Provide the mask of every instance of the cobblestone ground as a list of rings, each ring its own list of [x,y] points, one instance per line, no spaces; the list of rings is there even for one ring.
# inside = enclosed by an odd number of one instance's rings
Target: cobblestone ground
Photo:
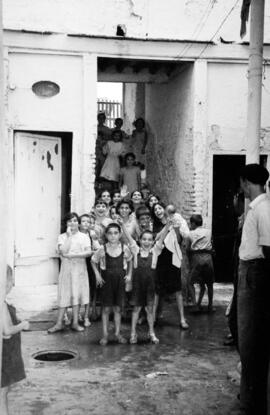
[[[155,331],[160,340],[160,345],[150,345],[146,338],[147,326],[143,325],[139,327],[139,345],[118,345],[114,342],[103,348],[98,343],[101,333],[101,323],[97,322],[82,333],[75,333],[67,328],[64,332],[48,336],[46,330],[52,323],[56,313],[55,306],[55,287],[45,287],[41,290],[25,292],[17,288],[12,295],[22,316],[31,319],[31,331],[22,333],[23,351],[27,373],[27,379],[13,387],[10,396],[10,409],[12,415],[59,415],[63,414],[74,415],[88,414],[99,415],[119,415],[126,414],[146,415],[150,414],[205,415],[238,415],[238,403],[236,397],[239,387],[229,379],[228,373],[235,370],[238,360],[237,352],[233,349],[222,346],[227,330],[224,312],[231,290],[231,286],[216,286],[216,299],[217,311],[213,314],[193,314],[190,308],[186,308],[190,329],[185,332],[180,329],[178,324],[176,304],[171,298],[165,305],[163,322]],[[41,362],[34,359],[32,354],[44,350],[70,350],[77,353],[77,357],[73,360],[62,362]],[[129,321],[123,324],[123,335],[129,337]]]

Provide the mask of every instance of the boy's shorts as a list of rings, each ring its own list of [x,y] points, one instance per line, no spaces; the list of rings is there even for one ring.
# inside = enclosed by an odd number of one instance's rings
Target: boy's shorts
[[[192,254],[190,266],[190,281],[193,285],[195,283],[202,284],[214,284],[214,270],[212,257],[211,253],[203,252],[193,252]]]

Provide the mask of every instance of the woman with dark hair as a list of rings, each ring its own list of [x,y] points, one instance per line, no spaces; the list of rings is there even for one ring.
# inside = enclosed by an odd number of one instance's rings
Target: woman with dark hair
[[[112,197],[110,191],[106,189],[102,190],[102,191],[97,198],[98,199],[103,201],[107,204],[108,208],[112,202]]]
[[[149,209],[151,211],[154,205],[155,204],[159,202],[160,202],[160,197],[158,195],[151,193],[153,194],[150,194],[147,200],[146,205]]]
[[[79,217],[77,213],[71,211],[65,218],[66,228],[66,232],[59,236],[57,245],[61,260],[61,265],[58,288],[58,315],[56,324],[48,330],[48,333],[54,333],[63,330],[63,319],[66,307],[72,307],[73,314],[72,325],[72,329],[76,331],[82,331],[85,329],[79,325],[78,318],[80,305],[87,305],[89,302],[89,286],[86,262],[86,257],[91,256],[91,248],[89,236],[79,231]]]
[[[133,205],[131,201],[127,199],[122,199],[117,205],[116,209],[117,213],[120,217],[120,218],[124,223],[127,231],[134,239],[136,235],[137,223],[136,218],[135,218]],[[128,243],[128,242],[123,234],[121,238],[121,239],[123,243]]]
[[[136,214],[136,210],[144,204],[143,196],[141,192],[142,191],[136,190],[131,193],[131,201],[133,205],[133,208]]]
[[[185,330],[189,327],[185,319],[182,294],[181,289],[182,289],[181,278],[181,264],[182,256],[180,248],[180,245],[183,238],[188,236],[189,231],[186,223],[186,226],[176,227],[173,225],[164,242],[164,248],[158,259],[157,266],[157,272],[156,291],[154,309],[154,315],[156,314],[159,298],[163,298],[167,294],[175,294],[180,318],[180,327]],[[156,240],[158,240],[160,233],[167,223],[167,218],[165,212],[165,205],[160,202],[155,204],[152,208],[153,226],[153,230],[156,235]]]
[[[117,203],[120,202],[120,201],[122,198],[120,189],[115,189],[111,194],[112,202],[112,206],[115,206],[116,208]]]

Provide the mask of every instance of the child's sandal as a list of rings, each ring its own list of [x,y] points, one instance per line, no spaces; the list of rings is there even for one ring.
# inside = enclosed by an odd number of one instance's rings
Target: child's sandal
[[[154,333],[153,334],[149,334],[149,338],[151,343],[156,344],[160,343],[159,342],[159,339],[156,337]]]
[[[99,342],[101,346],[106,346],[108,343],[108,338],[107,337],[103,337],[100,341],[101,342]]]
[[[133,334],[135,335],[131,335],[130,340],[130,344],[137,344],[137,339],[138,341],[137,336],[137,334]]]
[[[120,334],[116,336],[116,338],[119,344],[126,344],[127,342],[127,340]]]

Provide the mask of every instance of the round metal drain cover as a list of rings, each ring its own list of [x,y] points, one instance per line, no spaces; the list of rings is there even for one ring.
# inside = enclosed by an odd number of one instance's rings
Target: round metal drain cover
[[[41,351],[34,354],[33,357],[36,360],[46,362],[59,362],[74,359],[77,355],[78,354],[72,351],[58,350],[44,350],[46,351]]]

